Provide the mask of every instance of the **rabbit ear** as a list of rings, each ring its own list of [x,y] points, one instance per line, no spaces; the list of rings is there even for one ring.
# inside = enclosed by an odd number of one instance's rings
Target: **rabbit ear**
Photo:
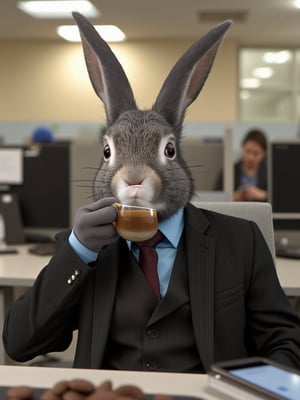
[[[132,109],[137,109],[132,90],[125,73],[122,67],[110,48],[104,40],[100,36],[93,26],[84,16],[77,12],[73,12],[72,14],[79,28],[84,52],[85,59],[89,75],[93,86],[96,93],[104,103],[108,125],[113,124],[117,117],[123,112]]]
[[[196,99],[206,80],[214,61],[217,52],[225,34],[231,24],[231,21],[225,21],[211,30],[203,37],[189,48],[177,62],[167,77],[154,104],[153,109],[163,115],[169,123],[173,126],[180,132],[186,108]]]

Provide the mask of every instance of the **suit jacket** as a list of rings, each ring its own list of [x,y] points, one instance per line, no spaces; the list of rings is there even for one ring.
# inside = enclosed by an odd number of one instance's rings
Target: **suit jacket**
[[[196,344],[205,370],[208,371],[213,362],[255,355],[261,355],[300,369],[300,319],[293,311],[279,283],[271,254],[256,223],[204,210],[197,209],[190,204],[185,208],[185,236],[191,311]],[[78,329],[78,340],[74,366],[81,368],[101,368],[109,331],[117,284],[120,252],[127,251],[126,242],[122,240],[103,249],[95,265],[87,267],[68,245],[68,234],[64,233],[57,237],[57,251],[48,264],[38,276],[32,288],[14,304],[6,318],[3,333],[3,340],[5,348],[10,357],[18,361],[26,361],[40,354],[65,350],[71,342],[73,330]]]

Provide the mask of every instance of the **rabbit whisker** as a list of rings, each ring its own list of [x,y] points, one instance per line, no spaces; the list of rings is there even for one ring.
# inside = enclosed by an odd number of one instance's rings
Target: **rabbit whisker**
[[[206,166],[203,164],[187,164],[187,168],[202,168]]]
[[[72,180],[69,182],[74,183],[81,183],[81,182],[85,183],[85,182],[93,184],[94,183],[100,182],[103,183],[108,183],[111,181],[107,179],[108,180],[98,179],[100,180],[88,179],[79,179],[77,180]]]
[[[87,166],[83,167],[80,169],[87,170],[98,170],[99,168],[99,166],[95,167]]]
[[[95,180],[87,179],[75,179],[70,181],[71,183],[86,182],[92,182]]]
[[[186,168],[184,169],[191,167],[201,168],[205,167],[205,164],[192,164],[194,163],[188,164],[186,162],[186,166],[181,166],[171,167],[167,168],[172,170],[181,169]]]
[[[90,186],[86,185],[76,185],[77,188],[90,188],[90,189],[94,187],[91,185]]]

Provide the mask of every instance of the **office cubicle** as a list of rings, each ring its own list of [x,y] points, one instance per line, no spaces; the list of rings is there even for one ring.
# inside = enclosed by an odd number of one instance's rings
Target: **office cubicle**
[[[300,139],[283,139],[271,141],[269,148],[268,177],[268,182],[269,200],[272,206],[276,245],[279,250],[283,247],[289,246],[300,249],[300,192],[299,188],[300,176]]]

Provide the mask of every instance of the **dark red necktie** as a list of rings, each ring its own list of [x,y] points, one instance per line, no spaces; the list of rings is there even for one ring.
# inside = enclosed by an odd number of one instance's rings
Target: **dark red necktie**
[[[164,236],[160,231],[156,231],[158,232],[151,238],[147,240],[143,241],[137,242],[139,249],[139,263],[142,270],[145,276],[153,290],[159,302],[160,300],[160,290],[159,279],[157,269],[158,256],[155,247],[159,242],[163,240]]]

